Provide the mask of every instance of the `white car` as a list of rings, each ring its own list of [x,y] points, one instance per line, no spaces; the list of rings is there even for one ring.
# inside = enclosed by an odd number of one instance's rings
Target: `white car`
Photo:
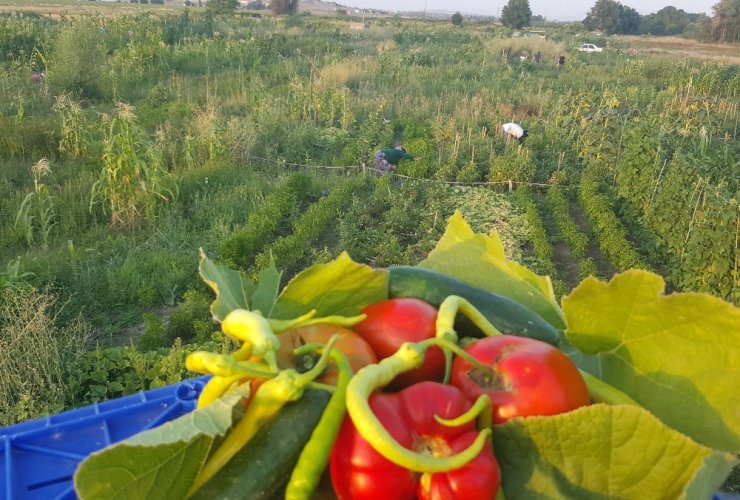
[[[599,47],[594,44],[584,43],[585,44],[581,44],[578,50],[582,52],[602,52],[603,48]]]

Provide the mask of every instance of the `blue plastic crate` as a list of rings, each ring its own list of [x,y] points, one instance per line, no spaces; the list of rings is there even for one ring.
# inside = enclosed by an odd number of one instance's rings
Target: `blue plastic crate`
[[[167,386],[14,425],[0,429],[0,463],[3,474],[0,478],[0,491],[6,500],[44,499],[72,500],[76,498],[73,486],[73,475],[79,463],[91,453],[141,432],[158,426],[193,410],[209,375]]]

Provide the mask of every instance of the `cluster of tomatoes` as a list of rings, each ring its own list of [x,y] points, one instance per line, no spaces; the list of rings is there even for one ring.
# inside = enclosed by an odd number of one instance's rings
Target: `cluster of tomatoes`
[[[498,335],[479,339],[464,339],[465,351],[480,363],[477,367],[462,357],[454,357],[449,384],[441,383],[445,375],[445,355],[437,346],[427,349],[422,367],[398,375],[382,392],[377,392],[368,400],[374,414],[396,441],[409,450],[437,457],[449,456],[462,451],[473,442],[477,434],[474,421],[453,425],[442,421],[456,418],[468,411],[482,394],[488,395],[492,403],[494,424],[501,424],[512,418],[563,413],[588,404],[589,396],[585,382],[573,362],[557,348],[538,340],[510,335]],[[365,441],[347,415],[332,452],[330,466],[333,488],[340,499],[355,500],[373,499],[454,498],[493,498],[500,488],[500,472],[493,450],[494,443],[488,443],[479,456],[459,469],[422,474],[391,462]],[[326,342],[333,334],[341,335],[336,347],[346,355],[354,371],[394,354],[404,342],[419,342],[435,337],[437,309],[422,300],[410,298],[393,298],[365,307],[366,319],[349,329],[325,324],[300,327],[279,335],[281,347],[278,357],[279,366],[300,368],[312,361],[293,356],[293,349],[301,343]],[[322,382],[334,383],[335,374],[328,372]]]

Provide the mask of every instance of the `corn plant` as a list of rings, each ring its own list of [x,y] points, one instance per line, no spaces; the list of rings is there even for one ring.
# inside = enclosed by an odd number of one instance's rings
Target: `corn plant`
[[[91,211],[96,203],[100,202],[106,215],[110,216],[111,225],[119,227],[130,226],[144,220],[149,220],[155,216],[157,207],[160,202],[172,201],[177,196],[177,187],[174,176],[164,169],[160,152],[136,123],[133,106],[118,102],[115,116],[103,116],[107,126],[104,130],[102,163],[103,167],[99,178],[93,185],[90,206]]]
[[[16,216],[15,225],[23,230],[29,247],[35,243],[37,234],[41,239],[43,248],[47,250],[53,229],[57,221],[57,216],[55,206],[55,198],[51,193],[49,187],[41,181],[46,176],[52,174],[48,159],[43,158],[30,168],[34,179],[34,190],[28,193],[21,204]]]
[[[87,130],[85,119],[81,106],[69,94],[63,93],[56,97],[56,101],[53,108],[59,115],[61,122],[61,137],[58,148],[61,154],[73,157],[83,157],[88,150],[91,143],[91,139]]]
[[[5,271],[0,271],[0,289],[9,289],[18,288],[26,284],[29,279],[36,275],[32,272],[24,270],[22,264],[20,257],[9,261]]]

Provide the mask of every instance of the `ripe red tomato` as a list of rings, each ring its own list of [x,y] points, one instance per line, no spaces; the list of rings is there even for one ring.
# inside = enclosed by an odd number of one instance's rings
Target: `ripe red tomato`
[[[330,462],[330,473],[335,493],[340,500],[459,500],[493,499],[500,487],[500,472],[490,439],[477,457],[460,468],[444,472],[420,474],[390,462],[380,454],[360,435],[351,418],[346,417],[332,451]],[[473,442],[477,435],[474,421],[454,426],[441,425],[434,416],[450,419],[460,416],[473,405],[457,388],[434,382],[421,382],[395,393],[374,393],[369,400],[370,407],[383,426],[403,447],[422,453],[437,456],[447,456],[463,451]]]
[[[281,345],[277,355],[278,368],[295,368],[300,372],[308,371],[318,359],[318,355],[295,356],[293,350],[301,345],[311,343],[327,343],[334,334],[340,335],[335,347],[340,350],[347,358],[354,373],[366,365],[377,363],[377,358],[370,345],[358,334],[346,328],[336,325],[320,323],[306,326],[297,327],[277,335]],[[331,366],[318,381],[329,384],[335,385],[337,378],[336,370]]]
[[[418,342],[435,336],[437,309],[426,302],[413,298],[393,298],[369,305],[361,312],[367,314],[367,318],[351,328],[358,333],[368,342],[380,360],[393,355],[404,342]],[[443,351],[435,346],[426,351],[424,363],[420,368],[400,375],[387,387],[392,390],[398,390],[421,381],[440,381],[444,375],[445,361]]]
[[[451,383],[473,400],[486,393],[491,398],[494,410],[494,423],[502,423],[513,417],[537,415],[552,415],[566,412],[588,404],[589,398],[587,387],[575,364],[562,352],[549,344],[533,339],[508,335],[499,335],[478,340],[466,347],[465,351],[486,366],[491,367],[491,372],[485,373],[458,356],[453,363]]]

